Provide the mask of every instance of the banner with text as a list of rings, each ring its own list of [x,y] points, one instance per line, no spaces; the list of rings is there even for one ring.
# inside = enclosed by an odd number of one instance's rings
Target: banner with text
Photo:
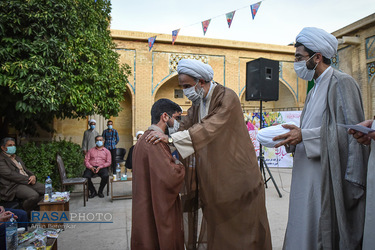
[[[270,167],[293,167],[293,158],[290,153],[287,153],[284,146],[277,148],[271,148],[263,147],[264,153],[264,158],[269,168]],[[278,123],[294,122],[298,127],[300,122],[301,111],[282,111],[278,112],[264,112],[263,115],[264,123],[264,127],[272,126],[273,124]],[[256,136],[260,128],[260,113],[244,113],[244,116],[247,127],[256,152],[257,156],[259,156],[259,151],[260,147],[259,143],[256,139]]]

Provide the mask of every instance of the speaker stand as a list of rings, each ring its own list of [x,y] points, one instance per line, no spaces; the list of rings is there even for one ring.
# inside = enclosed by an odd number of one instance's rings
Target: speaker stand
[[[265,187],[268,188],[267,183],[271,179],[281,199],[282,195],[266,163],[264,159],[264,155],[263,153],[262,146],[260,143],[260,148],[259,155],[258,160],[259,158],[259,164],[261,173],[263,176]],[[260,128],[261,130],[264,126],[263,114],[262,109],[262,100],[260,100]],[[268,179],[266,176],[266,170],[267,170],[269,177]]]

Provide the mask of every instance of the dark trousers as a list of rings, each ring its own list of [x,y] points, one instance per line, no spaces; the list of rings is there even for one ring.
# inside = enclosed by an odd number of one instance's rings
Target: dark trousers
[[[16,193],[15,195],[17,199],[23,200],[23,209],[29,212],[36,208],[37,207],[37,203],[43,199],[45,191],[45,186],[41,183],[37,182],[33,185],[28,185],[20,184],[16,186],[15,191],[16,189]]]
[[[111,153],[112,162],[111,166],[112,168],[113,174],[116,174],[116,149],[109,149],[109,150]]]
[[[108,168],[101,168],[97,174],[98,175],[101,177],[101,180],[98,193],[102,193],[104,189],[104,188],[108,182],[109,173],[108,172]],[[88,179],[88,186],[90,193],[95,193],[96,191],[96,190],[91,180],[91,178],[95,175],[91,170],[86,168],[85,173],[84,171],[83,177]]]
[[[24,227],[27,232],[28,226],[28,219],[26,211],[19,209],[9,209],[5,208],[5,211],[10,211],[15,214],[18,218],[17,220],[18,226],[19,227]],[[1,226],[0,224],[0,249],[6,249],[6,242],[5,238],[6,234],[5,229],[5,224],[4,222]],[[26,223],[21,223],[24,222]]]

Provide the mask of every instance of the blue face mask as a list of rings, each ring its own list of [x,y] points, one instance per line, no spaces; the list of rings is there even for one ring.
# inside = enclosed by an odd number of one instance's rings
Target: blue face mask
[[[114,127],[112,125],[108,125],[108,129],[112,129]]]
[[[98,147],[102,147],[103,145],[103,141],[97,141],[96,144]]]
[[[8,149],[7,150],[6,153],[10,155],[12,155],[16,153],[16,146],[10,146],[6,148]]]
[[[90,125],[90,127],[92,130],[95,129],[95,125]]]

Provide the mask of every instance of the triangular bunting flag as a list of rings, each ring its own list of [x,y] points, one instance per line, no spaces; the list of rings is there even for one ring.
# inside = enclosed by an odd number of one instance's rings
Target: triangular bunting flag
[[[209,20],[202,21],[202,26],[204,34],[205,35],[211,20],[212,19],[207,19]]]
[[[172,45],[174,45],[175,41],[177,38],[178,34],[180,30],[181,29],[177,29],[177,30],[172,31]]]
[[[257,2],[259,3],[256,3],[252,5],[250,5],[252,17],[253,21],[255,17],[255,16],[257,13],[260,6],[261,2]]]
[[[235,12],[236,11],[231,11],[233,12],[226,13],[226,19],[228,24],[228,28],[230,28],[232,22]]]
[[[152,37],[148,38],[148,42],[149,50],[150,52],[153,46],[157,36]]]

